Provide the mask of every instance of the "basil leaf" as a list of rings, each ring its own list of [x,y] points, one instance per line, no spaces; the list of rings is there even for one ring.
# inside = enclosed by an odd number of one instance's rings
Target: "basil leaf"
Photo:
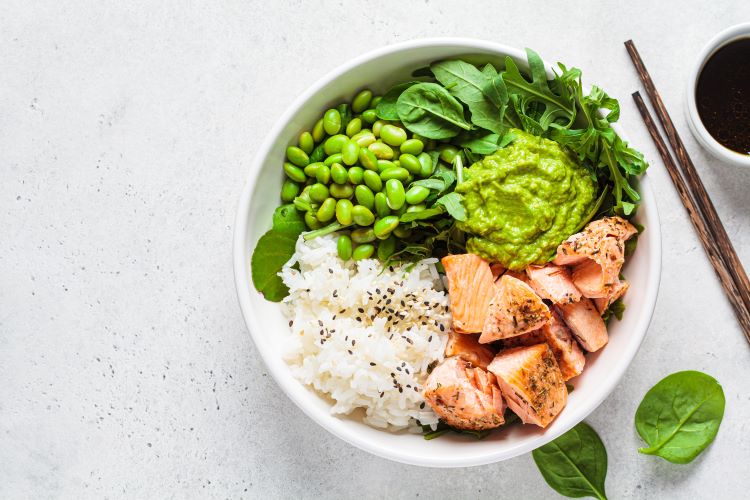
[[[532,456],[543,477],[550,487],[562,495],[575,498],[588,496],[605,500],[606,496],[604,486],[607,469],[607,455],[605,447],[598,435],[588,424],[581,422],[571,430],[554,440],[533,451]]]
[[[635,426],[642,439],[647,443],[649,447],[639,448],[640,453],[659,456],[671,462],[681,464],[690,462],[714,440],[722,420],[725,407],[725,397],[721,385],[712,377],[699,371],[682,371],[667,376],[648,391],[635,413]]]
[[[435,205],[440,205],[444,206],[447,212],[455,219],[459,221],[466,221],[466,211],[462,203],[462,197],[459,193],[453,192],[445,195],[439,198],[435,201]]]
[[[461,129],[470,130],[472,126],[464,120],[462,105],[442,86],[432,83],[418,83],[405,90],[399,97],[397,101],[397,110],[400,121],[412,132],[431,139],[444,139],[455,137]]]
[[[380,119],[389,120],[399,120],[397,109],[397,100],[403,91],[420,82],[413,81],[396,85],[390,89],[385,93],[376,107],[376,114]]]
[[[253,283],[257,290],[269,301],[278,302],[288,295],[289,291],[277,274],[294,253],[297,236],[291,232],[279,231],[272,229],[265,233],[259,240],[253,252],[251,260],[251,274]]]

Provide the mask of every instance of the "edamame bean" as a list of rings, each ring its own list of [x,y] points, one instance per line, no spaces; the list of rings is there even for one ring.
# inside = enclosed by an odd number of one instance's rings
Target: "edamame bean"
[[[375,209],[374,208],[374,194],[370,188],[365,185],[361,184],[356,186],[355,191],[355,197],[359,205],[364,206],[371,210]]]
[[[363,182],[364,171],[361,167],[353,166],[348,171],[348,181],[352,184],[357,185]]]
[[[341,224],[346,226],[352,224],[352,212],[353,206],[352,202],[347,199],[339,199],[336,205],[335,213],[337,221]]]
[[[398,210],[405,205],[405,194],[403,184],[397,179],[390,179],[385,184],[385,189],[388,205],[393,210]]]
[[[325,131],[328,135],[334,135],[339,133],[341,129],[341,123],[342,121],[340,112],[336,109],[331,108],[325,112],[323,119],[323,127]]]
[[[325,141],[324,146],[325,153],[328,155],[332,155],[341,152],[344,145],[349,142],[349,138],[345,135],[341,134],[337,134],[330,137]]]
[[[349,260],[352,256],[353,248],[351,236],[343,234],[338,237],[337,244],[337,252],[340,258],[345,261]]]
[[[322,222],[327,222],[331,220],[335,216],[335,212],[337,203],[334,198],[328,198],[323,201],[318,210],[316,215],[318,220]]]
[[[331,196],[338,199],[349,199],[353,196],[354,192],[354,187],[350,184],[346,184],[342,185],[338,184],[332,184],[329,189]]]
[[[341,152],[343,161],[347,165],[351,166],[355,164],[358,160],[360,148],[355,141],[349,140],[343,146]]]
[[[407,135],[405,130],[401,128],[391,124],[383,125],[380,131],[380,136],[385,143],[391,146],[400,146],[407,139]]]
[[[378,118],[377,119],[377,114],[375,109],[368,109],[363,112],[361,116],[363,120],[364,121],[369,124],[372,124],[376,122]]]
[[[338,163],[334,163],[330,168],[331,178],[335,184],[345,184],[348,180],[348,173],[345,167]]]
[[[299,182],[305,182],[306,178],[304,171],[300,167],[296,166],[291,163],[285,162],[283,168],[286,174],[292,181]]]
[[[392,234],[389,237],[379,243],[377,250],[377,255],[379,260],[385,261],[395,253],[396,247],[396,239]]]
[[[353,251],[352,256],[353,260],[357,261],[370,258],[373,254],[375,250],[375,246],[369,243],[364,243],[366,244],[361,244],[356,247]]]
[[[295,146],[289,146],[286,151],[286,155],[288,160],[295,165],[299,167],[304,167],[309,164],[310,160],[308,155],[301,149]]]
[[[318,168],[323,165],[325,165],[321,162],[315,162],[307,165],[303,170],[305,174],[309,177],[314,177],[316,173]]]
[[[410,154],[416,156],[423,152],[424,148],[424,143],[417,139],[412,138],[405,141],[400,145],[400,150],[402,154]]]
[[[365,168],[369,170],[378,170],[378,162],[377,158],[373,152],[366,147],[361,147],[359,151],[359,163]]]
[[[387,203],[387,198],[384,192],[379,192],[375,194],[374,201],[376,213],[378,217],[385,217],[389,215],[391,211]]]
[[[418,212],[422,211],[426,209],[426,205],[424,204],[418,204],[416,205],[409,205],[406,211],[408,213]]]
[[[298,141],[298,145],[300,149],[304,151],[307,155],[311,154],[315,146],[313,138],[310,132],[305,131],[300,134]]]
[[[382,127],[388,123],[383,120],[376,120],[372,125],[372,130],[373,134],[377,137],[379,137],[381,132]]]
[[[315,147],[310,155],[310,163],[321,162],[325,159],[326,155],[323,143],[319,145]]]
[[[322,227],[322,223],[318,220],[312,212],[306,212],[304,216],[304,220],[308,228],[312,230],[318,229]]]
[[[388,237],[394,229],[398,226],[399,222],[399,217],[392,215],[388,215],[375,222],[373,229],[374,229],[375,236],[379,239],[384,239]]]
[[[406,202],[412,205],[417,205],[421,203],[428,197],[430,193],[429,189],[422,186],[413,186],[406,192],[405,197]]]
[[[353,220],[357,225],[362,226],[369,226],[374,223],[375,217],[371,210],[364,206],[360,205],[355,205],[352,210],[352,216]]]
[[[403,239],[407,238],[411,236],[412,230],[409,228],[403,226],[399,226],[393,231],[393,235],[397,237],[398,238]]]
[[[391,168],[393,168],[397,167],[396,163],[393,162],[388,160],[377,160],[377,168],[378,172],[382,172]]]
[[[335,163],[343,163],[343,158],[341,153],[337,153],[332,155],[331,155],[327,158],[324,160],[324,164],[329,167],[333,165]]]
[[[351,105],[352,109],[355,113],[360,113],[366,110],[370,104],[370,103],[374,94],[369,90],[366,89],[359,92],[354,98]]]
[[[346,135],[350,137],[354,136],[355,134],[359,133],[362,127],[362,120],[359,118],[354,118],[347,124],[346,131]]]
[[[310,186],[309,194],[311,199],[316,202],[320,203],[326,200],[329,196],[329,189],[323,184],[319,182],[314,184]]]
[[[281,191],[281,197],[282,201],[287,202],[292,202],[297,195],[299,194],[300,190],[300,185],[288,179],[284,181]]]
[[[433,162],[431,156],[427,153],[423,152],[417,156],[421,166],[420,174],[421,177],[429,177],[433,172]]]
[[[393,168],[389,168],[380,173],[380,176],[383,181],[388,181],[392,179],[397,179],[403,182],[409,177],[409,173],[406,169],[399,167],[395,167]]]
[[[363,174],[363,179],[366,186],[370,188],[374,192],[378,192],[382,190],[383,184],[381,179],[379,175],[375,171],[369,170],[365,170]]]
[[[377,141],[373,133],[371,132],[366,132],[366,133],[356,136],[355,135],[356,139],[352,138],[361,148],[365,148]]]
[[[355,229],[351,233],[351,240],[359,244],[372,242],[376,240],[376,237],[372,227],[364,227]]]
[[[322,118],[317,121],[313,127],[311,135],[316,143],[320,143],[325,137],[325,130],[323,124],[323,120]]]
[[[372,151],[376,157],[376,158],[381,159],[389,160],[393,158],[394,154],[393,149],[385,143],[381,142],[374,142],[368,146],[368,149]]]
[[[319,166],[316,170],[315,175],[316,179],[319,183],[326,184],[330,183],[330,168],[326,164]]]
[[[418,174],[421,172],[422,166],[417,157],[412,154],[406,153],[402,153],[399,160],[401,167],[405,168],[409,173],[414,174]]]
[[[378,103],[382,100],[382,96],[374,96],[370,104],[370,108],[374,108],[377,107]]]
[[[452,165],[455,158],[459,151],[456,147],[449,145],[442,145],[440,152],[440,156],[439,156],[441,160]]]

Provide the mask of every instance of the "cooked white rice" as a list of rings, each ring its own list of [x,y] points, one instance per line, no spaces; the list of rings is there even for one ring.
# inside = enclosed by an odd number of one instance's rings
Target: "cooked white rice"
[[[424,401],[421,392],[429,364],[442,359],[450,323],[449,302],[439,275],[434,265],[437,259],[426,259],[415,265],[382,269],[382,264],[376,260],[342,262],[337,255],[335,234],[306,242],[300,236],[294,257],[282,269],[281,276],[291,292],[283,302],[284,313],[292,325],[288,351],[285,357],[295,377],[333,400],[332,414],[348,414],[359,408],[364,410],[364,422],[375,427],[396,430],[413,427],[416,419],[423,424],[435,425],[439,418]],[[298,263],[299,271],[291,267]]]

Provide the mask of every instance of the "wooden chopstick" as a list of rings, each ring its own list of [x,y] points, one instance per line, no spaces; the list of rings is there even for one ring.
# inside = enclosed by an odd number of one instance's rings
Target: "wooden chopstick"
[[[748,341],[750,342],[750,311],[741,299],[737,286],[727,268],[725,262],[721,256],[720,250],[711,234],[694,201],[684,180],[675,164],[671,154],[639,92],[634,92],[632,96],[651,136],[663,160],[672,181],[698,235],[726,294],[733,306],[738,320]]]
[[[670,143],[676,155],[682,173],[691,189],[695,201],[706,223],[709,233],[714,239],[722,260],[726,263],[726,267],[734,282],[746,309],[750,310],[750,281],[712,202],[679,135],[649,74],[632,40],[628,40],[625,45]]]

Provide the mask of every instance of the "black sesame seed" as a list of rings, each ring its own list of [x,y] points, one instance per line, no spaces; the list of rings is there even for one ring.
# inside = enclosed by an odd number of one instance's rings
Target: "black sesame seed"
[[[358,312],[363,313],[364,313],[364,309],[360,307],[359,309],[358,307]]]
[[[372,362],[368,363],[371,365],[369,366],[376,366],[376,363]]]
[[[288,323],[289,327],[292,327],[293,325],[293,320],[290,320]]]

